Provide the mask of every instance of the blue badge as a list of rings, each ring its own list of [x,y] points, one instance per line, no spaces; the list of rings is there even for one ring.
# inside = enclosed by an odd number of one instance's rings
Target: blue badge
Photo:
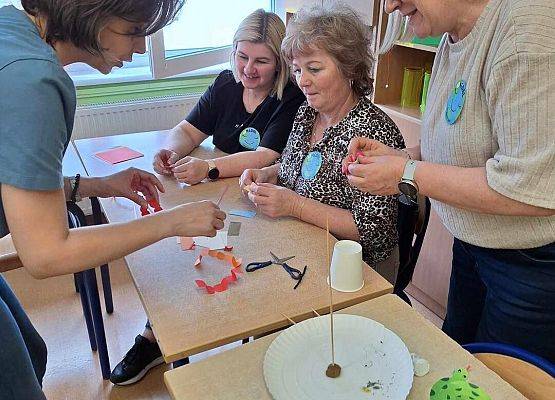
[[[306,180],[312,180],[316,176],[320,169],[322,165],[322,161],[323,161],[321,153],[317,151],[313,151],[308,154],[305,158],[303,162],[301,171],[302,177]]]
[[[465,80],[459,80],[456,85],[451,95],[448,100],[446,108],[445,115],[447,122],[451,125],[455,124],[461,113],[465,102],[467,86]]]
[[[239,138],[239,143],[245,148],[251,150],[256,150],[260,143],[260,135],[256,128],[251,127],[247,127],[240,133]]]

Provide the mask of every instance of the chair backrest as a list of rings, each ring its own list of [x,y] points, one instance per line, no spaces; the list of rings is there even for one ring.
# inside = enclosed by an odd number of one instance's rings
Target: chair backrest
[[[555,365],[547,360],[527,351],[511,345],[492,343],[475,343],[462,346],[470,352],[490,369],[497,373],[500,377],[510,384],[530,400],[551,400],[555,399]]]
[[[403,196],[399,196],[397,228],[399,236],[399,270],[396,282],[394,288],[394,293],[410,304],[410,301],[404,290],[411,281],[423,242],[429,219],[431,205],[427,197],[419,195],[417,204],[408,200]]]

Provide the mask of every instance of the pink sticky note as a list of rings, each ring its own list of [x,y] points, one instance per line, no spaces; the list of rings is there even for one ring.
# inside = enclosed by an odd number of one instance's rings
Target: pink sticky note
[[[95,156],[108,163],[113,164],[122,162],[141,157],[143,156],[143,154],[124,146],[117,147],[101,152],[95,153]]]

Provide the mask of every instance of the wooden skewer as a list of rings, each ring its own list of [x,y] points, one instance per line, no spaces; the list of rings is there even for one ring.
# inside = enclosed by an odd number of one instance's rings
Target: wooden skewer
[[[321,316],[316,310],[312,309],[311,309],[316,316],[320,317]]]
[[[282,313],[279,313],[284,317],[290,322],[294,325],[297,323],[294,321],[286,315]]]
[[[226,186],[222,192],[217,203],[218,208],[219,207],[222,200],[224,196],[229,188],[229,185],[226,185]]]
[[[329,276],[329,283],[330,305],[330,317],[331,339],[331,344],[332,362],[327,368],[326,372],[326,376],[331,378],[335,378],[340,375],[341,367],[335,363],[334,344],[333,312],[332,278],[331,269],[330,257],[329,244],[329,214],[326,217],[326,253],[328,266]]]

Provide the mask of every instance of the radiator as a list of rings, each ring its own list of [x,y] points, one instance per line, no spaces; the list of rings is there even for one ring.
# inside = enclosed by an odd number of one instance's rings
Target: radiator
[[[96,106],[82,106],[77,108],[72,139],[78,139],[120,134],[138,132],[170,129],[183,120],[199,99],[199,95],[144,100],[115,104]]]

